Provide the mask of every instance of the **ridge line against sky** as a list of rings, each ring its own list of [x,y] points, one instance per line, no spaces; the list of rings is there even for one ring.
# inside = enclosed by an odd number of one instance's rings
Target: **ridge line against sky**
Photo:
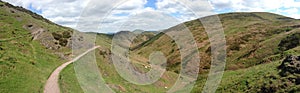
[[[178,2],[174,2],[177,0],[129,0],[116,8],[108,18],[102,22],[102,29],[100,33],[111,33],[116,32],[120,30],[131,30],[138,29],[149,30],[153,31],[158,30],[165,29],[180,23],[194,19],[197,17],[191,13],[194,12],[203,12],[204,15],[200,15],[200,17],[207,16],[205,13],[207,11],[213,11],[217,14],[221,13],[236,12],[269,12],[279,14],[290,17],[298,19],[300,18],[300,0],[195,0],[201,2],[209,2],[211,7],[204,6],[206,7],[196,5],[190,8],[197,8],[201,11],[191,11],[186,8]],[[88,4],[90,0],[2,0],[17,6],[21,6],[43,16],[44,17],[58,24],[76,29],[76,24],[83,10]],[[101,11],[101,9],[108,6],[95,6],[95,10],[90,12],[91,16],[95,15],[104,14],[108,11]],[[86,27],[85,29],[77,29],[85,32],[90,31],[95,32],[99,32],[99,29]],[[97,3],[108,5],[115,4],[112,2],[102,2],[102,0],[98,0]],[[87,26],[91,26],[100,25],[98,24],[87,24]],[[114,0],[104,0],[107,1],[116,1]],[[126,26],[120,29],[125,24]]]

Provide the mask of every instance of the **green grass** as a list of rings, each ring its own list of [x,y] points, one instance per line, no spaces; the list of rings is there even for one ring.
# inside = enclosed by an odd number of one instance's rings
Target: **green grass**
[[[59,82],[60,88],[62,93],[83,93],[83,92],[77,80],[75,73],[73,64],[68,65],[63,71],[62,69],[62,72],[60,74]]]
[[[26,13],[19,11],[12,7],[8,7],[1,1],[0,4],[5,6],[0,7],[0,63],[0,93],[38,93],[43,92],[44,85],[46,81],[54,69],[67,60],[60,59],[59,55],[55,55],[55,51],[46,49],[46,47],[42,45],[39,40],[33,40],[30,31],[23,27],[28,24],[33,24],[40,27],[50,29],[48,30],[62,31],[62,28],[58,27],[53,24],[49,24],[41,20],[38,20]],[[14,13],[10,12],[14,10]]]
[[[225,72],[223,76],[222,81],[217,91],[220,92],[251,92],[258,92],[259,87],[261,87],[260,83],[261,84],[270,80],[270,78],[265,78],[265,76],[270,75],[277,75],[278,72],[279,74],[279,70],[277,70],[277,66],[279,66],[281,62],[280,61],[276,61],[268,64],[259,65],[251,68],[234,71],[229,71]]]
[[[97,58],[98,65],[99,69],[103,75],[105,80],[107,84],[112,84],[121,86],[125,88],[127,90],[122,92],[130,93],[147,92],[153,93],[157,93],[165,91],[167,89],[163,88],[166,86],[158,86],[160,85],[157,83],[164,82],[164,83],[167,86],[170,86],[172,83],[172,79],[163,78],[161,79],[157,82],[153,84],[147,85],[136,85],[129,82],[123,79],[116,71],[112,63],[109,63],[107,60],[107,58],[104,58],[102,55],[96,54]],[[172,72],[167,72],[167,74],[166,75],[170,77],[176,77],[176,74]],[[121,92],[121,91],[117,89],[113,89],[116,90],[114,91]]]
[[[278,49],[277,51],[279,41],[290,34],[285,34],[286,30],[278,26],[293,25],[295,24],[278,20],[276,19],[283,16],[278,15],[274,16],[264,16],[271,14],[261,13],[254,13],[250,15],[249,13],[250,17],[243,17],[235,19],[232,14],[228,14],[229,18],[227,18],[223,15],[224,20],[222,21],[225,25],[224,29],[227,37],[227,41],[228,47],[236,43],[240,50],[233,50],[227,49],[229,57],[227,59],[227,64],[226,68],[230,68],[225,73],[220,86],[217,92],[234,92],[257,91],[257,92],[261,90],[254,90],[263,86],[263,84],[255,88],[255,84],[262,84],[266,83],[255,79],[257,78],[262,79],[266,81],[269,77],[265,76],[272,75],[277,75],[278,71],[277,71],[276,67],[279,63],[278,59],[281,59],[281,56],[278,56]],[[133,55],[140,55],[146,57],[154,50],[161,51],[166,54],[169,59],[171,59],[167,61],[175,63],[180,62],[177,58],[181,55],[177,55],[171,50],[176,50],[177,47],[168,36],[162,34],[158,34],[158,35],[147,41],[141,44],[141,46],[133,51]],[[185,23],[189,26],[188,27],[193,29],[192,32],[196,38],[197,42],[200,43],[208,39],[202,34],[205,34],[202,28],[197,26],[202,25],[197,21],[193,21]],[[199,92],[203,86],[204,82],[205,82],[206,74],[200,74],[197,85],[194,90],[194,92]],[[123,80],[119,78],[117,73],[109,77],[114,77],[112,80],[114,80],[110,82],[114,84],[120,84]],[[168,69],[176,72],[178,65]],[[236,16],[249,16],[245,13],[240,15],[234,14]],[[208,54],[202,54],[206,58],[210,58]],[[297,53],[298,50],[288,51],[292,53]],[[201,52],[205,52],[207,48],[205,49],[201,49],[200,53]],[[299,30],[293,30],[289,29],[289,31],[297,32]],[[202,61],[202,63],[209,62],[209,60],[205,60],[207,61]],[[270,59],[274,59],[270,61],[264,61]],[[272,23],[276,20],[276,24]],[[229,71],[233,69],[237,71]],[[109,72],[112,70],[104,70]],[[203,44],[209,44],[208,42]],[[240,47],[243,45],[245,47]],[[105,66],[108,68],[110,66]],[[232,67],[236,66],[236,68]]]
[[[114,91],[118,93],[122,92],[129,93],[154,93],[160,93],[166,91],[165,87],[171,87],[171,86],[174,82],[177,76],[177,74],[169,71],[165,73],[165,74],[163,77],[153,84],[147,85],[136,85],[129,82],[122,78],[115,69],[114,65],[108,61],[107,55],[105,58],[104,56],[99,54],[99,50],[98,49],[96,53],[95,51],[97,58],[97,63],[100,71],[107,85],[109,85]],[[65,88],[60,90],[63,92],[74,92],[72,91],[79,92],[77,91],[81,92],[80,87],[74,74],[74,69],[72,69],[72,65],[70,65],[61,73],[60,84],[61,88]],[[120,88],[112,87],[114,86],[118,86],[122,88]]]
[[[3,93],[8,93],[13,92],[17,93],[32,92],[41,92],[43,91],[43,87],[47,79],[50,74],[56,67],[62,63],[58,56],[51,54],[48,53],[51,51],[48,51],[37,42],[33,41],[34,42],[27,43],[25,38],[22,38],[17,41],[1,42],[1,48],[4,49],[0,51],[0,69],[1,67],[0,74],[0,88],[1,86],[0,92]],[[30,41],[30,38],[26,39]]]
[[[267,87],[272,86],[271,84],[270,86],[270,82],[273,82],[273,85],[276,85],[279,86],[285,83],[288,83],[288,81],[284,82],[282,82],[282,78],[285,78],[279,75],[280,70],[277,69],[277,68],[281,63],[281,61],[275,61],[273,62],[256,66],[245,69],[242,69],[234,71],[225,71],[220,84],[216,92],[219,93],[224,93],[232,92],[236,93],[247,92],[261,92],[264,90],[263,87]],[[205,84],[205,80],[198,79],[196,86],[202,86],[200,87],[196,87],[193,91],[193,93],[197,93],[201,92],[204,84]],[[292,84],[285,89],[278,89],[277,92],[281,91],[282,93],[283,91],[287,92],[292,90],[292,87],[297,87],[297,85],[292,85]]]
[[[249,68],[236,70],[231,70],[225,71],[223,75],[222,80],[216,92],[219,93],[223,93],[232,92],[236,93],[247,92],[261,92],[266,90],[269,88],[271,89],[275,89],[276,92],[291,92],[300,91],[299,89],[298,91],[299,85],[290,82],[293,82],[288,79],[297,77],[297,75],[290,75],[286,77],[283,77],[279,75],[280,71],[277,67],[282,63],[282,56],[293,55],[300,55],[300,47],[297,47],[286,51],[281,55],[280,54],[274,55],[272,55],[266,59],[271,59],[271,62],[254,66]],[[196,93],[197,93],[201,92],[204,85],[206,81],[205,79],[207,78],[206,74],[201,74],[198,78],[196,85],[193,91],[191,92]],[[267,88],[267,89],[263,89],[263,88]]]
[[[279,71],[276,67],[280,64],[280,59],[288,54],[296,55],[300,55],[300,47],[298,46],[282,51],[278,50],[278,45],[282,39],[288,36],[287,32],[298,32],[300,31],[289,27],[300,21],[289,19],[283,16],[266,13],[230,13],[228,14],[221,14],[220,17],[225,31],[228,49],[227,50],[228,53],[226,69],[220,85],[217,92],[261,92],[263,88],[278,88],[277,92],[289,92],[298,91],[299,86],[294,84],[289,84],[287,87],[281,88],[285,83],[290,83],[288,78],[296,76],[282,77],[278,75]],[[8,7],[2,2],[0,2],[0,92],[3,93],[32,93],[42,92],[47,79],[53,70],[58,66],[67,61],[60,58],[56,53],[61,53],[65,55],[71,54],[71,49],[68,47],[63,47],[57,50],[46,49],[41,43],[45,43],[43,39],[51,37],[53,32],[62,34],[65,39],[60,41],[66,42],[68,35],[63,35],[64,32],[69,32],[73,31],[72,29],[56,25],[34,14],[16,7]],[[180,71],[180,55],[178,47],[172,39],[166,35],[160,34],[155,36],[145,33],[145,37],[153,37],[145,42],[141,39],[136,39],[136,43],[140,44],[131,51],[130,57],[137,56],[147,58],[154,50],[163,52],[168,59],[168,70],[158,81],[153,84],[147,85],[136,85],[129,82],[122,78],[117,72],[113,64],[109,62],[109,56],[100,55],[99,50],[95,51],[97,58],[97,64],[102,75],[106,83],[117,92],[138,93],[153,93],[164,92],[169,89],[163,87],[172,87],[178,75],[174,72]],[[202,59],[200,70],[204,73],[199,74],[198,80],[193,92],[197,93],[201,91],[205,82],[210,63],[209,47],[208,38],[202,25],[199,21],[191,21],[185,23],[192,32],[198,44],[204,47],[199,47],[200,55]],[[70,65],[61,72],[59,82],[62,93],[81,93],[83,92],[78,83],[72,64]],[[96,45],[100,45],[107,52],[110,48],[112,36],[103,34],[97,34]],[[38,28],[42,28],[47,32],[37,40],[33,40],[29,29],[25,27],[31,25]],[[142,66],[142,65],[135,63],[133,64],[143,72],[149,71]],[[47,44],[55,43],[50,40]],[[133,62],[140,62],[138,59]]]

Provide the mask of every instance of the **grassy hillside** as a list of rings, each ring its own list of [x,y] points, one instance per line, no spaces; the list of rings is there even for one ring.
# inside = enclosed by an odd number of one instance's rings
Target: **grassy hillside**
[[[288,55],[299,55],[299,32],[300,34],[299,25],[299,21],[291,18],[269,13],[229,13],[219,15],[225,31],[227,44],[227,64],[225,73],[217,92],[264,92],[267,85],[270,88],[275,85],[281,85],[278,83],[289,83],[289,81],[281,82],[283,77],[277,74],[280,72],[277,68],[281,63],[283,58]],[[143,67],[148,64],[148,59],[147,59],[151,52],[156,50],[161,51],[168,56],[168,62],[167,73],[164,75],[173,75],[170,73],[178,73],[180,70],[180,54],[177,46],[171,38],[162,33],[161,33],[132,48],[131,54],[132,64],[143,73],[150,70]],[[116,84],[118,85],[113,85],[116,91],[123,92],[149,92],[149,89],[155,88],[161,92],[165,91],[161,85],[166,83],[169,88],[172,81],[170,79],[163,80],[166,77],[161,77],[164,83],[160,83],[160,81],[147,87],[146,89],[141,86],[136,86],[125,83],[126,81],[121,78],[115,71],[113,66],[108,59],[98,59],[98,63],[100,68],[99,70],[105,75],[105,79],[108,84]],[[201,91],[206,79],[210,64],[210,48],[208,39],[203,27],[199,21],[195,20],[193,21],[185,22],[185,24],[192,32],[198,44],[201,58],[201,68],[198,80],[193,92],[197,93]],[[287,87],[279,89],[277,92],[283,91],[287,92],[294,91],[293,87],[297,87],[297,84],[292,84]],[[106,43],[102,46],[108,46],[105,51],[109,52],[110,47],[110,43]],[[165,31],[171,31],[177,27],[173,27]],[[97,57],[105,56],[105,53],[101,53]],[[277,79],[271,79],[270,75],[274,75]],[[268,81],[278,82],[271,85]],[[109,40],[108,38],[106,39],[96,39],[99,40]],[[120,34],[129,34],[124,32],[123,32]]]
[[[278,53],[282,52],[282,50],[278,50],[280,41],[283,38],[299,30],[294,30],[299,27],[299,20],[292,19],[287,17],[269,13],[229,13],[219,15],[225,32],[227,48],[227,64],[226,69],[230,70],[234,70],[254,66],[262,63],[266,63],[265,58]],[[138,55],[141,55],[147,58],[151,52],[155,50],[162,51],[169,58],[168,62],[171,66],[170,70],[178,71],[178,67],[180,60],[180,55],[178,51],[178,47],[174,41],[169,37],[161,33],[150,40],[142,43],[141,47],[137,48],[132,52]],[[202,59],[200,72],[205,72],[209,69],[210,63],[210,44],[204,28],[199,20],[192,21],[186,22],[184,23],[193,34],[196,41],[198,45],[198,49]],[[169,29],[165,31],[172,31],[172,29],[176,29],[176,26]],[[209,17],[205,17],[201,19],[205,19]]]
[[[31,12],[20,7],[16,7],[4,2],[0,2],[0,92],[3,93],[29,93],[27,92],[35,93],[43,91],[43,87],[48,77],[55,68],[67,60],[69,55],[70,51],[66,42],[70,37],[65,37],[64,40],[55,39],[51,33],[71,33],[71,29],[59,26],[45,19],[38,15]],[[66,43],[66,44],[58,44],[62,41]]]
[[[237,92],[254,91],[261,92],[261,90],[253,90],[255,89],[264,87],[264,85],[254,87],[256,83],[256,85],[263,84],[259,81],[253,81],[254,80],[260,77],[265,77],[269,74],[265,73],[258,74],[262,71],[263,72],[267,70],[271,71],[276,69],[276,67],[269,67],[264,69],[260,69],[253,71],[252,67],[260,66],[262,64],[275,64],[271,62],[278,62],[286,56],[292,54],[297,55],[298,51],[292,50],[299,46],[300,46],[299,42],[300,40],[298,34],[300,33],[299,26],[299,20],[294,19],[270,13],[229,13],[225,14],[219,14],[225,33],[227,46],[227,57],[226,70],[225,74],[232,72],[237,73],[241,73],[240,69],[249,68],[250,72],[243,72],[250,77],[230,78],[231,80],[226,80],[226,75],[222,81],[223,81],[218,91],[228,92],[233,91]],[[178,50],[178,47],[172,39],[166,35],[161,33],[153,38],[145,42],[133,51],[134,58],[137,54],[139,58],[143,57],[147,58],[152,51],[162,51],[168,58],[168,70],[176,72],[180,71],[180,54]],[[197,93],[201,91],[205,82],[207,72],[210,68],[210,48],[209,41],[204,28],[198,20],[183,23],[189,28],[193,34],[198,45],[201,59],[200,74],[198,79],[197,86],[193,91]],[[235,86],[229,85],[235,83],[232,81],[242,82],[245,80],[252,81],[253,86],[247,86],[243,83]],[[262,78],[262,81],[269,81],[270,78]],[[171,29],[176,29],[176,26],[165,31],[174,31]],[[231,77],[240,77],[233,73]],[[289,89],[283,89],[279,91],[289,91]],[[205,17],[201,19],[205,19],[209,17]],[[231,89],[227,87],[233,86]],[[293,87],[298,85],[292,85]],[[247,89],[252,87],[253,89]],[[284,77],[277,77],[282,78]],[[275,79],[280,80],[282,79]]]
[[[153,32],[149,31],[143,31],[145,32],[137,33],[136,32],[137,35],[135,39],[133,41],[133,45],[130,46],[135,47],[148,40],[153,37],[160,32],[156,32],[152,31]],[[133,33],[135,33],[134,31]]]
[[[277,55],[273,55],[268,58],[274,58],[273,62],[268,63],[255,66],[249,68],[232,71],[225,71],[221,82],[217,91],[218,92],[222,93],[223,92],[254,92],[262,93],[287,92],[292,93],[299,92],[299,73],[289,73],[285,75],[282,75],[283,72],[290,71],[280,68],[281,65],[287,63],[283,63],[286,59],[287,58],[281,59],[276,59],[276,56],[277,57],[282,56],[279,54]],[[300,55],[299,46],[283,53],[285,55]],[[197,87],[192,91],[196,93],[202,90],[201,87]],[[203,80],[199,79],[197,83],[198,86],[202,86]],[[292,66],[294,65],[296,66],[298,64],[291,64],[288,66]],[[290,68],[292,67],[288,67],[286,68]]]
[[[272,13],[254,12],[252,13],[232,13],[220,14],[219,16],[225,32],[227,48],[227,61],[225,73],[217,92],[295,92],[299,91],[299,66],[291,62],[285,62],[288,56],[293,55],[300,55],[300,21]],[[20,7],[16,7],[4,2],[0,2],[0,93],[13,93],[43,92],[43,87],[48,77],[55,68],[71,58],[71,40],[73,29],[68,28],[57,25],[39,15]],[[149,63],[148,56],[154,51],[160,51],[164,53],[168,59],[167,70],[157,82],[149,85],[137,85],[129,83],[118,74],[110,59],[111,51],[110,52],[113,35],[99,34],[96,35],[96,45],[102,46],[95,51],[97,58],[97,64],[101,73],[105,81],[111,88],[117,92],[140,93],[164,92],[170,88],[176,80],[181,67],[179,48],[174,40],[170,37],[162,33],[148,32],[144,32],[133,39],[133,43],[130,47],[130,53],[131,63],[135,69],[142,73],[149,71]],[[192,92],[199,93],[202,89],[206,81],[207,73],[210,68],[210,43],[204,28],[199,20],[193,20],[184,23],[192,33],[197,43],[201,59],[199,76],[196,85]],[[72,64],[61,72],[59,82],[62,93],[81,93],[83,92],[78,83]],[[127,34],[133,36],[136,34],[124,31],[116,34]],[[164,30],[167,32],[178,28],[180,25]],[[282,67],[287,63],[290,67]],[[205,20],[209,17],[200,18]]]
[[[177,76],[177,74],[173,72],[166,72],[160,80],[154,84],[141,86],[139,85],[132,84],[121,77],[115,69],[115,68],[110,59],[110,54],[111,42],[112,36],[103,34],[98,34],[97,37],[96,41],[96,45],[98,45],[102,46],[102,47],[96,50],[97,62],[99,69],[102,74],[104,79],[109,86],[114,90],[118,92],[141,93],[139,92],[162,92],[167,90],[168,89],[164,87],[171,87],[173,84]],[[82,93],[82,90],[81,90],[78,82],[74,72],[73,65],[71,65],[64,70],[63,70],[60,76],[60,80],[61,92],[66,93]],[[138,63],[134,61],[136,63],[131,63],[135,66],[137,66],[137,69],[144,70],[148,70],[144,68],[144,66],[139,65],[143,63]],[[125,35],[128,32],[124,32]]]

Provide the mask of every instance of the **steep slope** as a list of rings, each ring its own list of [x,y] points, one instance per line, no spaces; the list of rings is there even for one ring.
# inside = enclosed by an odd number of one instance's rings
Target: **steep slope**
[[[225,74],[222,80],[222,83],[217,91],[222,92],[239,92],[252,91],[261,92],[264,86],[262,81],[271,81],[267,76],[271,73],[278,78],[283,78],[277,75],[277,66],[285,56],[293,54],[294,55],[299,55],[299,43],[300,39],[298,38],[300,21],[290,18],[270,13],[228,13],[219,15],[226,35],[227,47],[227,62]],[[165,91],[164,87],[171,87],[174,81],[170,76],[177,77],[176,73],[180,72],[180,54],[177,46],[174,40],[162,33],[159,33],[148,40],[136,46],[132,46],[130,54],[132,65],[136,67],[136,70],[143,72],[149,71],[149,68],[145,68],[148,64],[148,57],[152,51],[161,51],[168,57],[167,72],[159,81],[153,84],[145,86],[139,86],[128,83],[118,75],[114,68],[108,55],[110,55],[110,43],[105,43],[106,49],[99,50],[99,56],[97,53],[99,69],[104,76],[105,81],[116,91],[121,92],[148,92],[155,87],[156,91],[150,91],[153,92],[161,92]],[[207,76],[207,72],[210,68],[210,48],[208,38],[201,23],[197,20],[195,20],[184,23],[192,32],[198,45],[201,58],[201,67],[199,77],[195,86],[193,92],[197,93],[201,91],[205,82]],[[125,32],[121,32],[117,34],[124,34],[133,35],[133,33]],[[171,31],[177,27],[175,26],[164,31]],[[243,81],[252,81],[249,86]],[[286,88],[294,87],[297,85],[292,85]],[[254,81],[258,78],[263,79],[258,81]],[[280,91],[293,91],[288,89]],[[70,83],[64,85],[72,85]],[[208,18],[206,16],[202,19]],[[110,39],[106,39],[105,40],[110,41]],[[65,78],[69,81],[72,80]],[[260,86],[254,86],[258,84]]]
[[[160,32],[152,31],[146,31],[142,32],[132,32],[137,34],[136,39],[133,40],[133,44],[132,47],[137,47],[135,46],[139,45],[144,42],[155,36],[155,35],[159,33]]]
[[[153,37],[160,32],[152,31],[147,31],[141,32],[144,30],[134,30],[133,32],[127,31],[120,31],[114,34],[115,35],[121,35],[123,36],[119,38],[125,39],[125,42],[121,42],[127,44],[131,42],[131,47],[131,48],[140,47],[137,45],[141,45],[141,43],[143,43]],[[132,41],[130,41],[128,38],[130,37]]]
[[[281,39],[289,35],[298,31],[293,29],[299,29],[300,21],[290,18],[274,14],[268,13],[229,13],[218,15],[221,21],[225,32],[227,44],[227,64],[226,69],[230,70],[234,70],[254,66],[269,61],[264,59],[272,55],[282,52],[282,51],[277,49]],[[171,70],[178,71],[179,69],[180,55],[178,51],[178,47],[172,39],[166,35],[162,33],[149,40],[145,42],[133,51],[133,54],[139,55],[139,54],[147,58],[151,52],[155,50],[162,51],[169,57],[168,63],[170,64]],[[210,50],[209,41],[204,28],[199,20],[192,21],[186,22],[184,23],[193,34],[196,41],[198,45],[201,58],[201,67],[200,71],[204,72],[208,70],[210,65]],[[173,27],[167,31],[172,31],[172,29],[177,27]],[[201,19],[209,18],[205,17]]]
[[[223,26],[225,32],[227,48],[227,57],[226,70],[239,70],[235,72],[240,73],[240,69],[256,66],[261,64],[279,61],[288,55],[293,54],[299,54],[299,50],[295,49],[300,46],[299,42],[300,40],[298,35],[300,32],[299,28],[300,26],[300,21],[298,20],[271,13],[262,13],[259,12],[255,13],[234,13],[220,14],[219,16]],[[143,43],[132,51],[133,59],[136,55],[140,55],[139,58],[143,57],[146,58],[154,51],[162,51],[168,58],[168,70],[173,71],[177,73],[180,71],[180,54],[178,50],[178,46],[176,44],[171,38],[161,32],[160,34],[149,40]],[[210,68],[210,46],[209,41],[204,28],[199,20],[196,20],[183,23],[191,30],[198,45],[201,59],[200,74],[199,79],[198,77],[197,87],[195,87],[194,92],[197,93],[201,91],[203,87],[203,84],[205,84],[206,74]],[[238,85],[231,86],[232,82],[227,82],[225,78],[221,85],[225,82],[227,85],[219,87],[222,89],[225,89],[232,86],[232,89],[225,90],[217,90],[220,91],[226,92],[233,91],[239,92],[252,91],[260,91],[256,90],[246,89],[251,87],[242,84]],[[276,70],[276,67],[271,67],[266,69],[258,69],[255,71],[251,71],[252,75],[262,72],[266,70]],[[255,76],[249,77],[243,79],[239,78],[229,78],[234,81],[241,82],[244,80],[253,80]],[[172,31],[172,29],[176,29],[176,26],[166,30],[167,31]],[[264,73],[258,75],[265,76],[269,74]],[[253,81],[255,85],[255,83],[260,84],[259,81]],[[241,89],[235,89],[240,87],[238,86],[245,86]],[[263,78],[264,80],[269,81],[268,78]],[[257,87],[262,89],[263,85]],[[291,88],[297,85],[292,85],[294,86],[288,86]],[[209,17],[205,17],[201,19],[205,19]],[[289,91],[287,90],[280,90],[283,91]],[[232,77],[236,77],[234,74]]]
[[[0,2],[0,43],[0,70],[1,74],[0,81],[0,93],[10,93],[12,92],[17,93],[38,92],[42,92],[47,79],[53,70],[64,62],[67,62],[71,57],[71,43],[72,33],[75,31],[72,29],[60,26],[46,19],[39,15],[25,9],[21,7],[17,7],[4,2]],[[76,80],[75,74],[72,69],[73,65],[70,65],[61,73],[60,78],[60,85],[62,92],[66,92],[70,91],[75,92],[81,92],[79,91],[71,91],[74,89],[81,90]],[[112,35],[100,34],[96,34],[96,45],[100,45],[104,48],[109,49],[111,41]],[[136,43],[142,42],[155,35],[153,32],[144,32],[137,36]],[[101,50],[95,50],[100,54],[98,55],[107,55],[105,51]],[[104,62],[109,62],[108,57],[104,56],[107,58],[102,60],[106,61]],[[122,78],[121,77],[112,76],[117,80]],[[112,70],[113,66],[111,65],[106,65],[100,66],[109,66]],[[109,75],[114,75],[118,72],[113,72]],[[144,89],[148,88],[145,85]],[[101,59],[99,62],[103,62]],[[99,67],[102,63],[99,63]]]
[[[270,63],[251,67],[250,68],[235,70],[237,71],[227,71],[225,72],[221,82],[217,91],[221,93],[226,92],[231,92],[238,93],[243,92],[270,93],[280,93],[284,92],[287,93],[287,92],[291,93],[299,92],[299,86],[293,79],[297,78],[297,76],[291,75],[287,77],[283,77],[278,74],[282,71],[276,68],[283,62],[279,61],[275,61]],[[196,87],[193,91],[193,93],[197,93],[202,90],[201,87]],[[202,85],[200,83],[206,83],[204,82],[199,82],[199,86],[200,85]]]
[[[282,69],[277,68],[281,63],[283,58],[289,55],[299,55],[300,51],[300,29],[300,21],[298,20],[270,13],[228,13],[219,15],[226,35],[227,47],[227,61],[226,70],[220,86],[217,92],[295,92],[299,86],[297,82],[299,78],[298,74],[289,74],[286,76],[279,75]],[[38,15],[20,7],[16,7],[4,2],[0,2],[0,89],[1,93],[16,92],[14,93],[43,92],[43,87],[49,75],[56,67],[65,62],[71,57],[71,35],[75,30],[57,25],[46,19]],[[153,84],[149,85],[141,86],[129,83],[125,80],[116,72],[115,68],[111,62],[110,55],[111,42],[113,35],[97,34],[96,45],[100,45],[102,48],[96,50],[97,62],[99,69],[108,85],[117,92],[164,92],[174,84],[180,70],[180,56],[179,49],[175,41],[163,33],[155,34],[145,32],[138,36],[131,47],[130,56],[132,60],[132,64],[137,71],[144,72],[150,71],[148,67],[149,62],[148,57],[153,51],[162,51],[168,58],[167,70],[159,80]],[[201,91],[203,87],[207,73],[210,68],[210,44],[204,28],[199,20],[195,20],[183,23],[189,28],[194,36],[199,50],[201,59],[200,74],[193,92],[197,93]],[[83,92],[79,85],[72,65],[70,65],[61,73],[59,82],[62,92]],[[120,32],[117,34],[135,34],[127,32]],[[177,26],[164,31],[173,31]],[[209,18],[205,16],[203,19]]]
[[[63,27],[55,24],[32,12],[27,10],[20,7],[16,7],[4,2],[0,1],[0,88],[0,93],[19,93],[38,92],[42,92],[44,84],[52,71],[58,66],[69,59],[70,53],[71,55],[70,43],[69,43],[71,36],[73,30],[69,28]]]

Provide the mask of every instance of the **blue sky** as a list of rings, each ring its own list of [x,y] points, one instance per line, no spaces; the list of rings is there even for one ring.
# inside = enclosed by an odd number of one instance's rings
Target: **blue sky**
[[[157,9],[155,4],[157,3],[157,0],[147,0],[147,3],[143,6],[145,7],[149,7],[155,9]]]
[[[42,10],[39,10],[33,7],[31,3],[27,8],[32,11],[38,14],[42,14]]]
[[[122,26],[121,30],[132,30],[136,29],[155,30],[164,29],[186,21],[205,16],[211,12],[217,13],[238,12],[270,12],[279,14],[298,19],[300,18],[300,0],[186,0],[192,2],[189,8],[186,8],[183,2],[176,2],[172,0],[124,0],[127,1],[119,6],[117,6],[101,25],[103,28],[100,32],[114,32],[118,31]],[[78,24],[83,25],[90,26],[83,29],[78,28],[78,30],[83,31],[90,31],[99,32],[100,30],[95,27],[101,24],[94,19],[88,19],[91,18],[96,18],[100,19],[104,17],[107,12],[106,7],[115,7],[116,2],[114,2],[111,0],[3,0],[15,5],[24,7],[43,16],[48,19],[58,24],[70,27],[77,29]],[[88,16],[84,22],[78,23],[78,19],[82,18],[82,13],[88,11]],[[96,9],[84,10],[88,7],[94,5]],[[192,13],[199,14],[196,16]],[[188,9],[195,9],[192,11]],[[133,23],[130,25],[127,23]]]

